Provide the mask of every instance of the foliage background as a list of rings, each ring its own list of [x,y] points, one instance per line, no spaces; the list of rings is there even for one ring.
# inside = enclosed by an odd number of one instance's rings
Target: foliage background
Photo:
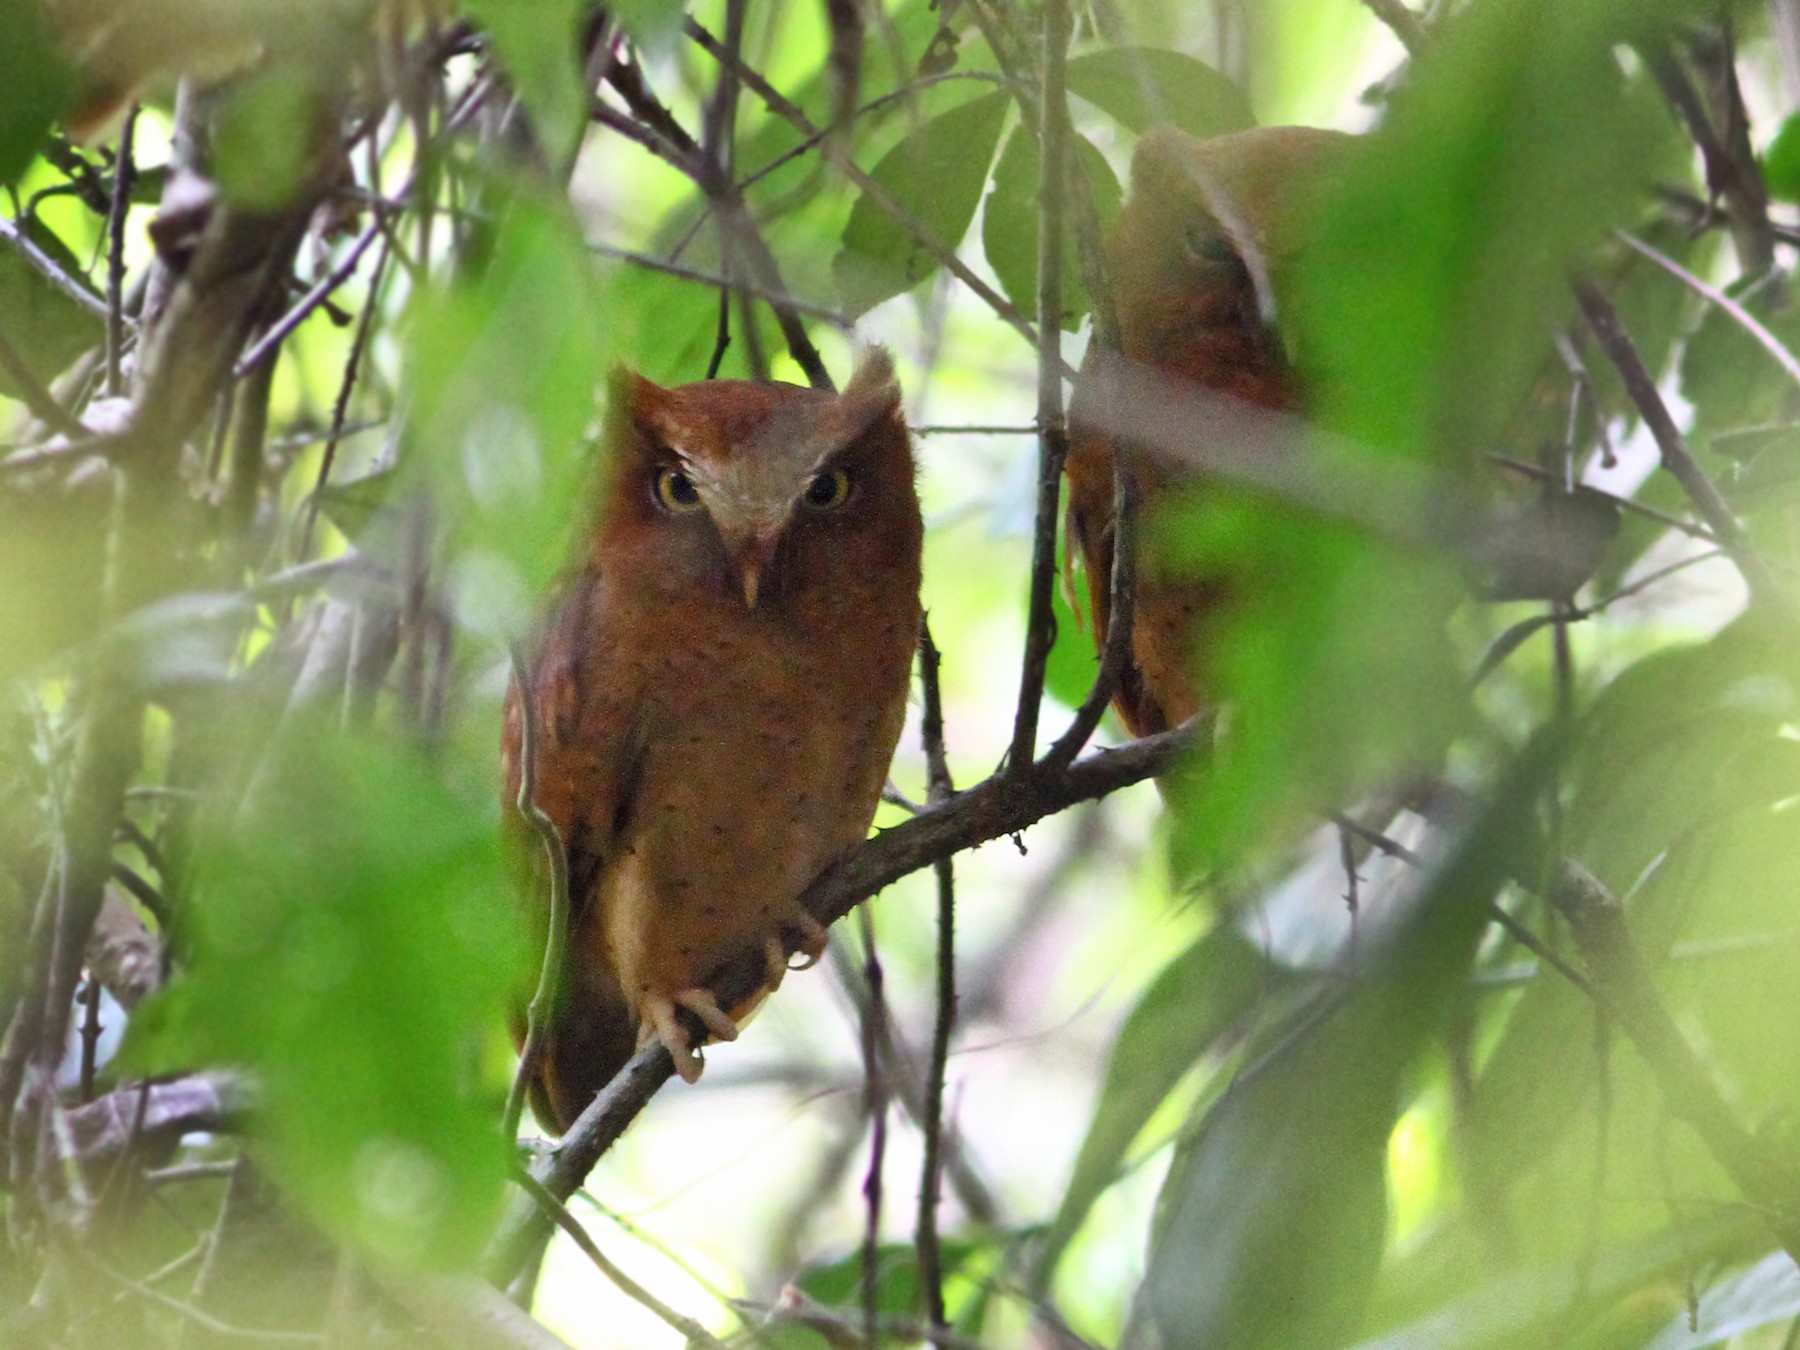
[[[482,1278],[509,1285],[544,1328],[587,1346],[884,1344],[1784,1348],[1800,1337],[1800,1157],[1795,1156],[1794,326],[1800,7],[1668,0],[0,6],[0,1334],[7,1344],[178,1344],[258,1336],[533,1345]],[[1163,807],[1150,785],[1122,789],[955,858],[957,1019],[939,1110],[907,1107],[943,1005],[938,887],[921,869],[843,926],[826,971],[791,980],[700,1084],[657,1094],[568,1212],[637,1291],[622,1291],[566,1232],[533,1283],[496,1267],[495,1226],[520,1220],[499,1124],[512,1061],[502,1011],[533,966],[517,938],[496,800],[495,743],[507,647],[563,557],[591,470],[605,371],[623,361],[661,380],[848,372],[857,341],[894,351],[928,519],[925,600],[940,649],[948,768],[967,788],[993,773],[1015,736],[1038,490],[1045,317],[1078,365],[1094,323],[1081,264],[1117,209],[1135,135],[1170,120],[1198,134],[1293,122],[1366,132],[1282,309],[1315,385],[1298,480],[1347,490],[1210,493],[1147,527],[1197,557],[1283,563],[1242,607],[1217,654],[1233,713],[1221,753]],[[1057,594],[1040,748],[1059,735],[1096,673],[1090,638]],[[1046,192],[1036,136],[1060,19],[1068,17],[1067,107],[1084,189]],[[941,1281],[917,1210],[927,1118],[944,1137]],[[1079,203],[1046,308],[1039,217],[1059,193]],[[893,779],[906,798],[929,797],[918,727]],[[1517,593],[1516,559],[1560,563],[1562,581]],[[1609,307],[1651,380],[1599,339]]]

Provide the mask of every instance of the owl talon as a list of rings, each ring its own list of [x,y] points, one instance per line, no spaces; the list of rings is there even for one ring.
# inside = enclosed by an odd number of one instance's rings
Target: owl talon
[[[698,1081],[705,1061],[678,1017],[678,1011],[684,1008],[696,1015],[715,1039],[726,1041],[735,1040],[738,1033],[736,1023],[720,1008],[712,995],[704,989],[681,990],[673,996],[661,995],[647,998],[642,1005],[644,1016],[639,1038],[640,1046],[653,1039],[660,1040],[671,1054],[677,1074],[687,1083]]]
[[[802,940],[795,953],[806,958],[798,964],[788,965],[787,969],[801,971],[809,969],[818,963],[829,943],[829,931],[812,914],[803,908],[797,906],[789,919],[790,925],[799,931]]]
[[[788,955],[784,938],[778,932],[772,932],[765,937],[766,992],[772,992],[779,988],[788,970]]]

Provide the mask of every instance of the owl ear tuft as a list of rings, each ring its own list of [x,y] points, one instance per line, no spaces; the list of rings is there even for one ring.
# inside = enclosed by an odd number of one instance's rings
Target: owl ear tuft
[[[614,430],[612,444],[626,444],[631,438],[619,435],[629,428],[653,438],[661,438],[660,430],[667,407],[670,391],[654,383],[621,363],[612,366],[607,383],[607,421]]]
[[[898,415],[901,401],[901,393],[890,356],[884,347],[872,346],[865,350],[848,384],[839,396],[839,407],[859,433],[883,418]]]

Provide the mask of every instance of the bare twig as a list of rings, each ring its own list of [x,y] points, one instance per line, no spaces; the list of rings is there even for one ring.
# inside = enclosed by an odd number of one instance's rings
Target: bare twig
[[[1429,37],[1418,15],[1400,0],[1362,0],[1366,7],[1383,23],[1391,29],[1411,57],[1418,57],[1423,54],[1429,42]]]
[[[880,1243],[888,1117],[888,1088],[880,1054],[888,1012],[884,990],[884,975],[875,939],[872,912],[865,904],[857,912],[864,952],[863,972],[869,995],[862,1017],[862,1043],[864,1082],[864,1108],[869,1121],[870,1155],[864,1182],[865,1218],[860,1277],[865,1343],[875,1346],[879,1312]]]
[[[1031,323],[1017,308],[985,282],[957,257],[953,243],[941,239],[880,183],[857,166],[830,135],[822,133],[806,114],[751,68],[745,65],[739,72],[745,84],[775,113],[808,137],[819,137],[818,143],[826,160],[854,184],[875,207],[890,217],[944,267],[1032,345],[1037,345],[1037,335]],[[718,40],[690,19],[685,30],[695,42],[717,59],[731,59]]]
[[[670,1307],[633,1279],[602,1253],[587,1230],[569,1211],[564,1204],[527,1173],[521,1171],[514,1173],[514,1179],[558,1228],[568,1235],[596,1268],[625,1295],[645,1308],[665,1324],[684,1337],[689,1345],[703,1347],[707,1350],[725,1350],[724,1345],[698,1322]]]
[[[107,301],[105,340],[105,391],[108,397],[117,397],[123,392],[121,365],[125,325],[123,286],[124,272],[124,227],[135,175],[133,152],[134,135],[139,109],[134,102],[120,131],[107,230],[108,246]]]
[[[1042,10],[1043,69],[1038,136],[1042,169],[1037,230],[1037,414],[1040,448],[1027,629],[1013,733],[1007,758],[1008,773],[1022,774],[1034,758],[1046,667],[1056,633],[1052,607],[1061,481],[1068,445],[1061,356],[1062,264],[1069,128],[1065,80],[1071,24],[1066,0],[1045,0]]]
[[[38,272],[56,288],[79,305],[104,321],[108,314],[108,302],[93,290],[85,281],[66,271],[31,239],[30,235],[15,222],[0,215],[0,237],[21,254],[32,268]]]
[[[1756,595],[1779,602],[1785,611],[1789,608],[1778,583],[1717,490],[1699,466],[1661,396],[1655,382],[1621,324],[1611,301],[1593,284],[1584,281],[1576,284],[1577,301],[1599,344],[1618,373],[1658,447],[1663,467],[1677,478],[1695,508]]]
[[[936,1011],[928,1066],[922,1124],[924,1139],[915,1237],[920,1281],[931,1327],[938,1336],[948,1329],[937,1210],[941,1186],[944,1095],[950,1044],[954,1031],[957,1007],[955,943],[955,886],[953,858],[940,858],[934,865],[937,885],[938,925]],[[920,642],[920,662],[923,709],[921,732],[928,769],[928,801],[937,806],[955,793],[945,750],[940,677],[941,657],[922,616]]]
[[[1686,286],[1728,315],[1774,358],[1790,378],[1800,384],[1800,360],[1764,325],[1741,304],[1723,291],[1707,283],[1649,244],[1625,231],[1615,231],[1615,236],[1632,249],[1678,279]]]

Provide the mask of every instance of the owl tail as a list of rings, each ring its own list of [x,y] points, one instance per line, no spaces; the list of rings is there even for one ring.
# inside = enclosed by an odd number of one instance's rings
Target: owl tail
[[[571,985],[550,1019],[538,1068],[528,1091],[533,1113],[546,1130],[559,1135],[568,1129],[599,1092],[631,1058],[637,1042],[637,1023],[617,985],[606,968],[569,971]]]

